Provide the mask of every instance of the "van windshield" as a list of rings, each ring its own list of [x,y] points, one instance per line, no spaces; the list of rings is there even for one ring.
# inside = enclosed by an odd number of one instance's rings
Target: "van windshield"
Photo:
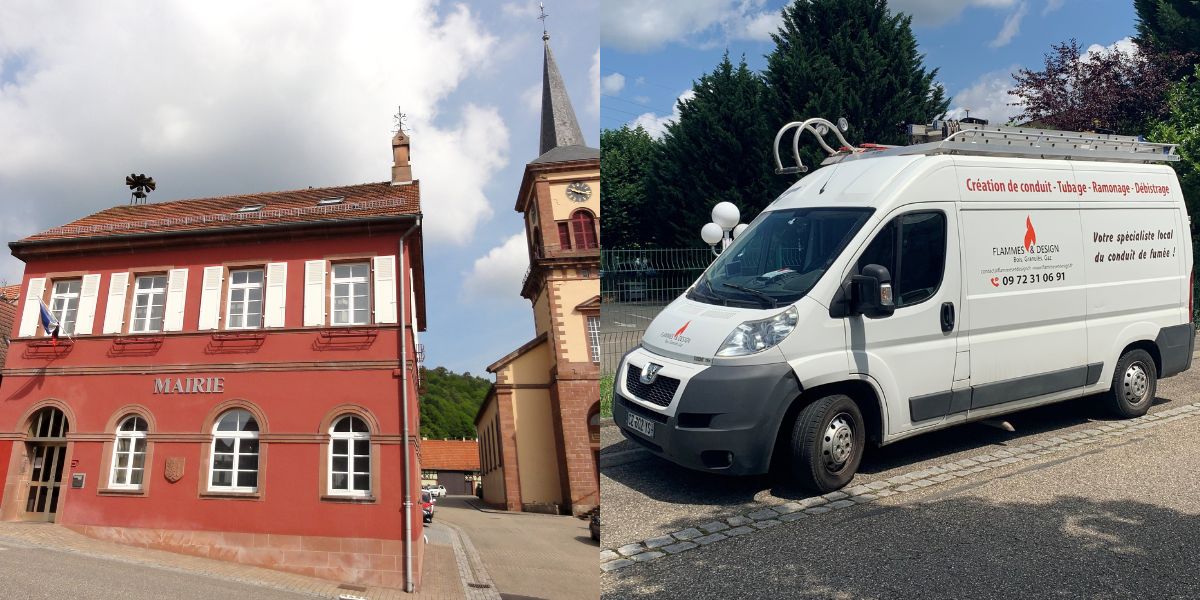
[[[689,299],[712,304],[773,308],[791,303],[808,293],[872,213],[872,208],[801,208],[764,212],[717,258],[688,293]]]

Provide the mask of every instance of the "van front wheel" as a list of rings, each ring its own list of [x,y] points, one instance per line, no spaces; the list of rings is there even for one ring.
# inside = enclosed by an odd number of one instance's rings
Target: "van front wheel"
[[[853,477],[860,463],[866,440],[866,432],[862,415],[856,403],[848,396],[841,393],[823,397],[804,407],[797,416],[791,435],[791,472],[803,487],[823,493],[830,492],[844,487]]]
[[[1156,390],[1156,368],[1152,357],[1145,350],[1135,349],[1124,354],[1117,363],[1111,387],[1108,393],[1110,407],[1117,416],[1128,418],[1138,417],[1146,413],[1154,401]]]

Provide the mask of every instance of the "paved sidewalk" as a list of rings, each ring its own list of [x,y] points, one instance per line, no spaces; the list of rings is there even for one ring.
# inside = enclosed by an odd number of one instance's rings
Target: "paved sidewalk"
[[[918,481],[935,481],[884,497],[864,498],[864,505],[849,501],[831,511],[805,510],[770,519],[773,526],[700,547],[604,575],[604,597],[706,598],[755,597],[822,598],[1200,598],[1200,569],[1195,568],[1194,545],[1200,533],[1200,403],[1179,404],[1146,419],[1104,425],[1023,453],[1030,457],[1006,463],[994,458],[983,471],[971,472],[978,465],[961,467],[953,476],[929,475]]]
[[[364,592],[342,588],[336,582],[236,563],[118,544],[93,539],[54,524],[0,522],[0,546],[14,546],[6,552],[27,550],[74,554],[106,561],[116,569],[131,565],[189,576],[202,576],[212,582],[213,587],[258,589],[255,595],[238,597],[299,598],[303,597],[332,598],[347,593],[375,600],[457,600],[465,597],[453,546],[445,536],[441,542],[434,535],[425,549],[424,579],[420,593],[408,594],[396,589],[371,588]],[[101,590],[74,590],[75,597],[102,598]],[[5,597],[17,592],[26,593],[11,587],[16,584],[0,576]],[[36,570],[37,564],[28,564],[27,568]],[[113,597],[126,597],[119,593]]]
[[[503,597],[541,598],[551,600],[594,600],[599,597],[598,545],[591,540],[587,522],[573,517],[499,511],[479,508],[472,497],[453,496],[438,500],[434,522],[449,523],[459,528],[470,538],[495,586]]]

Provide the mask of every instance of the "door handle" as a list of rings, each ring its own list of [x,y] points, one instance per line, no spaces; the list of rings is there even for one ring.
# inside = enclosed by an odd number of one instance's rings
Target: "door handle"
[[[955,322],[955,314],[953,302],[944,302],[941,307],[941,327],[943,332],[948,332],[953,330]]]

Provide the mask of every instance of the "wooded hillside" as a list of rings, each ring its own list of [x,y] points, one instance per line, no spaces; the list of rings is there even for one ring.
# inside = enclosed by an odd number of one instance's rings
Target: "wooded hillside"
[[[474,376],[468,372],[461,374],[450,371],[442,367],[431,369],[422,369],[422,376],[425,382],[426,392],[422,394],[420,412],[422,437],[433,439],[477,438],[473,420],[486,395],[491,383],[490,379]]]

